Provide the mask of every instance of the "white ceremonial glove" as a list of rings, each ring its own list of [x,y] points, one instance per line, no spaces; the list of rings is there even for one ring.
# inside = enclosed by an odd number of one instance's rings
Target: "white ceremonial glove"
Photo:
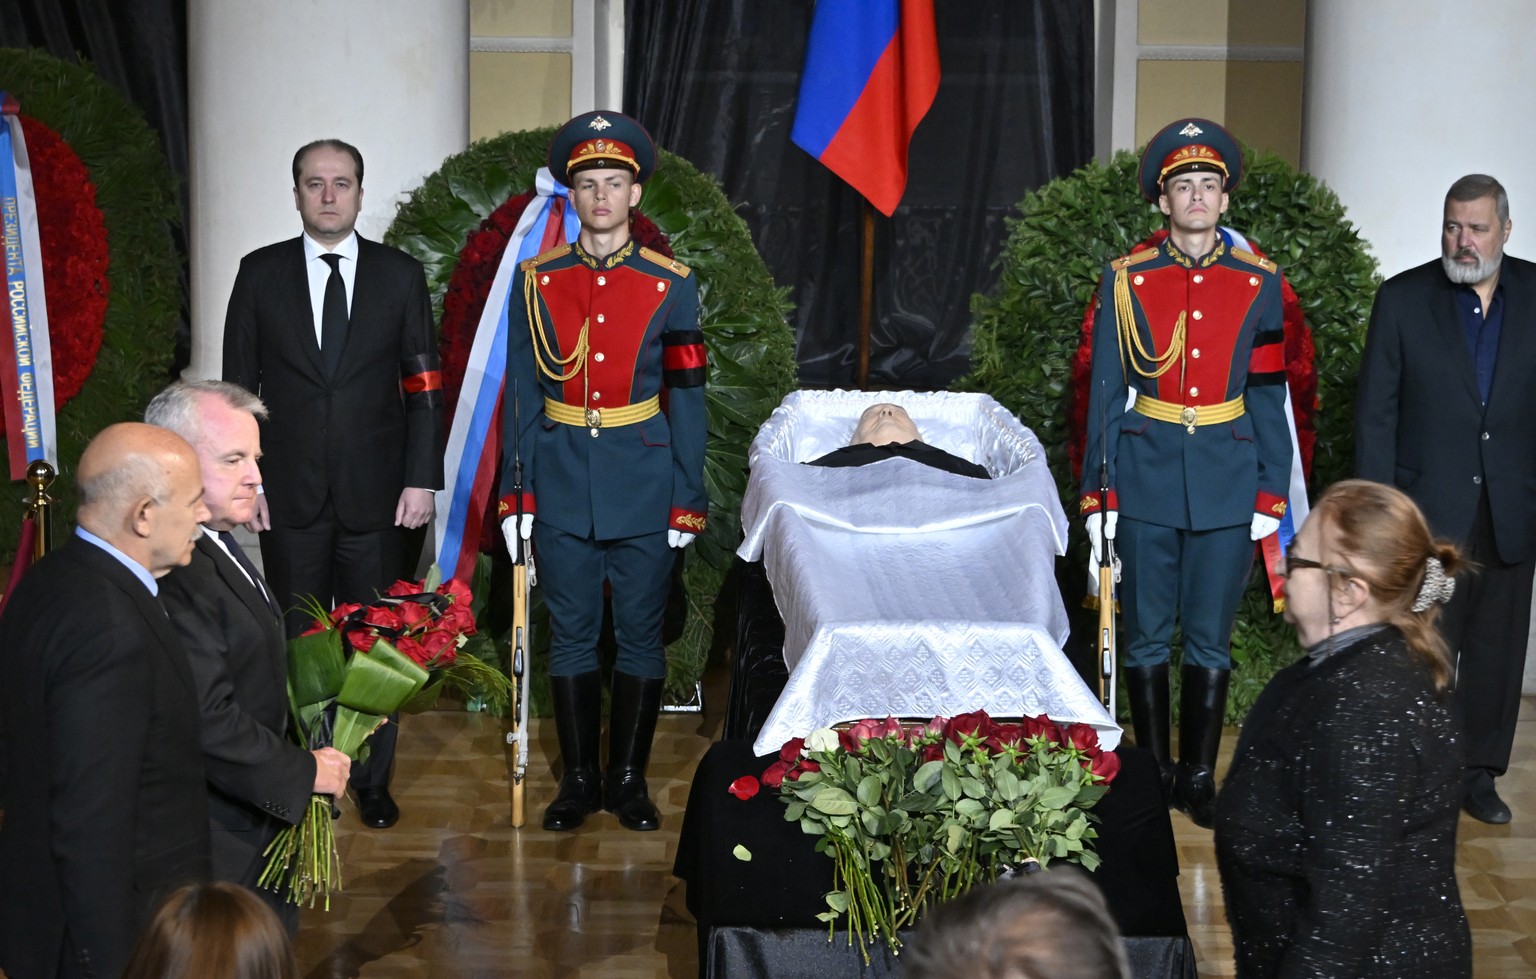
[[[1255,513],[1252,519],[1249,538],[1253,541],[1258,541],[1276,532],[1280,525],[1280,519],[1261,513]]]
[[[517,540],[528,541],[531,537],[534,520],[534,514],[522,514],[520,526],[519,519],[516,515],[506,517],[502,522],[502,530],[509,554],[515,558],[517,551]]]
[[[696,535],[692,533],[683,532],[676,529],[668,529],[668,543],[670,548],[677,549],[685,548],[689,545],[696,539]]]
[[[1104,539],[1115,540],[1118,515],[1117,511],[1109,510],[1089,514],[1086,519],[1086,529],[1089,537],[1092,553],[1092,564],[1094,569],[1098,568],[1102,561]]]

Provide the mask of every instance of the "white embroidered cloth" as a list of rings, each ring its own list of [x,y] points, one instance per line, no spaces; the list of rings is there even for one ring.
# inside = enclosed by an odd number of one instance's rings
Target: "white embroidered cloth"
[[[805,391],[789,394],[756,435],[749,453],[751,473],[742,508],[744,541],[737,553],[745,560],[763,560],[786,631],[784,653],[790,679],[754,745],[758,755],[777,751],[784,741],[830,724],[866,717],[951,715],[983,708],[995,717],[1046,714],[1061,722],[1090,722],[1107,750],[1118,744],[1121,731],[1061,651],[1069,623],[1054,577],[1054,557],[1066,548],[1067,521],[1037,438],[987,394]],[[918,424],[924,442],[984,465],[994,478],[983,480],[951,474],[901,457],[849,469],[802,465],[847,443],[862,410],[880,401],[901,404]]]

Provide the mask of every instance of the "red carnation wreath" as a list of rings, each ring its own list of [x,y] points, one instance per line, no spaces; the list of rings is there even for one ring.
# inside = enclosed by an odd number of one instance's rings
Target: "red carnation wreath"
[[[1318,386],[1313,339],[1304,318],[1297,295],[1282,273],[1282,303],[1285,358],[1298,443],[1304,474],[1310,476],[1316,439],[1315,420]],[[1070,413],[1071,434],[1068,449],[1074,480],[1080,480],[1086,436],[1087,392],[1091,371],[1091,355],[1094,307],[1091,301],[1083,316],[1080,343],[1072,362],[1072,403]],[[1161,229],[1132,249],[1131,253],[1157,248],[1168,236],[1167,229]],[[1249,239],[1249,250],[1261,257],[1268,257]]]
[[[80,157],[53,129],[23,114],[21,120],[36,197],[52,361],[55,407],[60,409],[79,393],[94,367],[101,345],[109,295],[108,248],[105,218],[96,204],[96,189]]]
[[[524,210],[537,196],[530,191],[511,198],[486,217],[478,229],[468,236],[444,294],[439,340],[442,377],[447,406],[445,424],[451,426],[474,337],[500,263]],[[632,211],[630,229],[632,238],[638,244],[670,258],[674,257],[668,239],[651,220],[638,211]],[[497,502],[493,493],[482,528],[480,547],[481,551],[492,551],[500,547],[499,524],[495,518]]]

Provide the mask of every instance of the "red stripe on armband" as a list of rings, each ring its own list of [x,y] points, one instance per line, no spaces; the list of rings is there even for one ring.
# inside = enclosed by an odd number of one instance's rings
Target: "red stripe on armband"
[[[497,516],[498,520],[503,520],[509,516],[516,516],[518,500],[515,495],[508,494],[501,497],[498,503]],[[527,514],[534,514],[536,511],[534,495],[526,491],[522,496],[522,513]]]
[[[705,367],[707,363],[707,356],[705,344],[686,344],[675,346],[666,346],[663,352],[663,365],[665,370],[674,371],[701,368]]]
[[[1250,373],[1269,373],[1285,371],[1284,346],[1282,341],[1253,348],[1249,368]]]
[[[706,523],[706,515],[700,512],[676,508],[672,508],[669,520],[669,528],[697,535],[704,531]]]
[[[1101,494],[1097,492],[1085,494],[1080,498],[1079,507],[1079,515],[1083,516],[1108,510],[1118,510],[1118,503],[1116,491],[1112,489],[1108,492],[1107,505],[1101,506]]]
[[[1254,512],[1264,514],[1279,519],[1284,517],[1289,503],[1286,498],[1261,491],[1257,493]]]
[[[441,390],[442,384],[441,371],[432,370],[409,376],[402,379],[402,387],[407,394],[415,394],[430,391]]]

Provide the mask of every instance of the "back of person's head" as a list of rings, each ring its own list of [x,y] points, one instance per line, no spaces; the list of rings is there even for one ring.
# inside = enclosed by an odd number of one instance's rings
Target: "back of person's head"
[[[163,902],[138,942],[122,979],[297,979],[297,965],[287,933],[274,912],[253,893],[230,882],[188,884],[174,892]]]
[[[1441,602],[1450,594],[1432,581],[1426,590],[1425,575],[1451,577],[1464,565],[1459,553],[1453,544],[1434,539],[1418,506],[1397,488],[1355,478],[1330,485],[1312,509],[1315,516],[1323,521],[1325,562],[1347,567],[1352,575],[1365,581],[1383,613],[1383,621],[1397,628],[1433,675],[1437,691],[1445,692],[1452,676],[1451,656],[1435,625]],[[1440,564],[1438,571],[1432,571],[1431,558]]]
[[[965,895],[930,911],[903,955],[903,976],[913,979],[1127,979],[1129,972],[1120,936],[1098,888],[1085,873],[1065,864],[1047,871],[1017,877],[975,889]]]

